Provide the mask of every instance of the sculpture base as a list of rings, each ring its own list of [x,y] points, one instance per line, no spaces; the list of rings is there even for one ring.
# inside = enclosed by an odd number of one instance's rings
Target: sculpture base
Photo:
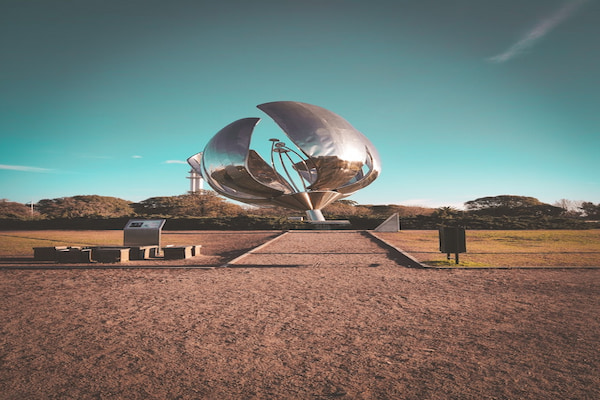
[[[322,221],[308,221],[308,222],[313,230],[336,230],[351,229],[352,227],[350,221],[346,220],[330,220],[328,221],[324,220]]]

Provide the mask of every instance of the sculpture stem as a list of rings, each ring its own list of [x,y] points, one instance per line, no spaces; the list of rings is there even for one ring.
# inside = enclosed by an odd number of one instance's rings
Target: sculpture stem
[[[308,219],[311,221],[325,221],[325,219],[320,209],[314,209],[312,210],[306,210],[306,214]]]

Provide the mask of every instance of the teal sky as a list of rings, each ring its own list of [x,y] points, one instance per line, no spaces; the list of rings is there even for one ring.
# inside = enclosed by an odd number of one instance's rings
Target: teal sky
[[[137,202],[149,197],[184,194],[189,188],[185,158],[200,151],[215,133],[234,120],[247,117],[263,117],[255,132],[257,142],[281,135],[273,122],[255,106],[268,101],[291,100],[315,104],[340,114],[373,141],[382,158],[382,174],[374,183],[349,198],[363,204],[405,204],[429,206],[454,206],[479,197],[504,194],[532,196],[550,204],[562,198],[600,203],[600,0],[395,0],[211,1],[173,0],[0,0],[0,198],[21,202],[82,194],[113,196]]]

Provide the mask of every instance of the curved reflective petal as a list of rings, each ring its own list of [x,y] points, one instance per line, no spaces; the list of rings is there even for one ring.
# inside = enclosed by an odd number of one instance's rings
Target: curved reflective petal
[[[190,165],[194,171],[202,175],[202,170],[201,165],[203,152],[200,152],[192,156],[187,159],[188,164]]]
[[[260,119],[256,118],[247,118],[233,122],[221,130],[210,140],[202,154],[201,173],[209,185],[216,191],[231,198],[244,202],[260,202],[269,198],[283,194],[290,191],[277,180],[271,185],[260,183],[249,171],[248,167],[250,155],[249,145],[253,129]],[[278,176],[274,170],[266,171],[271,167],[254,152],[250,164],[260,165],[265,175]]]
[[[372,159],[369,175],[375,166],[379,167],[379,157],[374,147],[369,140],[342,117],[324,108],[309,104],[290,101],[281,101],[261,104],[257,107],[269,115],[283,130],[294,143],[309,159],[316,166],[318,179],[309,187],[313,190],[333,190],[348,184],[360,174],[366,161]]]
[[[256,106],[270,116],[283,130],[286,134],[296,145],[303,152],[309,157],[313,158],[335,156],[345,160],[363,162],[366,156],[364,146],[366,138],[343,118],[336,114],[324,108],[304,103],[289,101],[281,101],[261,104]]]
[[[188,162],[195,171],[199,172],[213,189],[221,194],[239,201],[255,204],[275,204],[299,210],[319,210],[335,200],[347,196],[371,183],[380,174],[381,164],[377,151],[369,140],[339,115],[320,107],[300,102],[283,101],[262,104],[257,107],[265,112],[277,123],[305,157],[281,143],[276,143],[279,152],[297,153],[301,160],[292,162],[292,168],[303,181],[305,191],[298,191],[294,182],[290,182],[277,172],[274,165],[268,163],[257,153],[249,148],[252,133],[260,118],[247,118],[236,121],[219,131],[209,142],[203,152],[188,158]],[[286,175],[292,179],[286,168]]]
[[[349,195],[367,186],[375,180],[379,175],[381,168],[378,152],[373,145],[371,148],[367,150],[368,156],[366,161],[365,159],[365,165],[368,170],[366,174],[361,171],[357,176],[345,185],[336,190],[346,195]]]

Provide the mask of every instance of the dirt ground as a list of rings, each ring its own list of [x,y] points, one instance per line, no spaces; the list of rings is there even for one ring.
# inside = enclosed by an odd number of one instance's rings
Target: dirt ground
[[[291,267],[260,267],[255,264],[233,268],[185,269],[10,269],[11,260],[2,258],[0,274],[0,399],[516,399],[600,399],[600,269],[431,270],[404,267],[378,253],[368,258],[369,245],[358,256],[322,254],[319,262]],[[202,256],[191,260],[193,266],[221,265],[242,253],[238,250],[257,245],[257,236],[231,234],[212,237]],[[27,266],[27,258],[15,258],[14,266]],[[195,237],[181,237],[188,243],[195,243]]]

